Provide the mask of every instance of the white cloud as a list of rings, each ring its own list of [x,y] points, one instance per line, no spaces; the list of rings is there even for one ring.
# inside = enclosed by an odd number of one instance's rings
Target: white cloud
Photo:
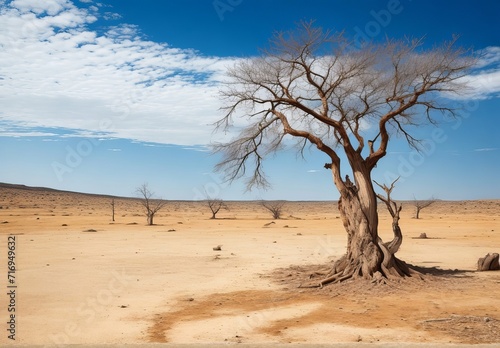
[[[500,47],[494,47],[490,46],[478,52],[479,58],[477,63],[477,67],[479,68],[486,67],[494,65],[499,65],[500,63]]]
[[[465,77],[464,79],[469,85],[470,89],[459,98],[468,99],[486,99],[500,96],[500,47],[488,47],[478,52],[479,58],[473,73]]]
[[[122,18],[122,16],[120,14],[111,12],[106,12],[103,17],[104,19],[109,20],[117,20]],[[98,8],[94,8],[95,11]]]
[[[496,148],[477,148],[479,149],[474,149],[475,152],[486,152],[499,150]]]
[[[60,12],[64,9],[70,7],[67,0],[46,0],[42,1],[36,0],[15,0],[11,2],[11,7],[17,9],[22,13],[27,13],[32,12],[36,14],[41,14],[45,13],[50,16],[54,16]]]
[[[0,133],[1,136],[6,137],[40,137],[51,136],[55,136],[58,135],[53,133],[39,132],[34,132],[30,131],[26,132],[16,132],[6,131],[8,132],[4,132]],[[49,141],[45,139],[44,139],[44,141]]]
[[[136,27],[129,25],[111,27],[107,32],[100,34],[90,29],[90,25],[98,20],[99,14],[77,7],[67,0],[16,0],[0,7],[0,97],[2,101],[2,112],[0,119],[18,123],[28,127],[59,127],[79,130],[78,135],[125,138],[141,141],[185,145],[200,145],[209,143],[212,135],[211,124],[221,116],[219,112],[218,84],[231,60],[214,57],[205,57],[192,50],[180,49],[142,39]]]
[[[213,136],[211,124],[221,117],[219,110],[218,87],[223,80],[226,67],[234,63],[234,59],[203,56],[193,50],[181,49],[145,40],[136,26],[124,24],[108,28],[104,33],[91,30],[92,25],[101,18],[118,18],[110,12],[99,13],[100,3],[81,9],[68,0],[17,0],[8,2],[0,1],[0,97],[2,101],[0,120],[15,122],[26,127],[54,127],[74,130],[65,135],[129,139],[146,142],[191,146],[208,144]],[[467,97],[482,98],[500,93],[500,47],[486,48],[484,57],[478,66],[479,70],[469,78],[475,92]],[[89,0],[80,0],[81,3],[94,3]]]

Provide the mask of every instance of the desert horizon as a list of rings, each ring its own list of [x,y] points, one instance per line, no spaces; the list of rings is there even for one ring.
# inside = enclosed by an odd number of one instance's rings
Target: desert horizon
[[[126,200],[130,199],[134,200],[138,200],[142,199],[140,195],[117,195],[88,192],[73,190],[67,190],[41,186],[35,186],[13,183],[0,182],[0,188],[36,191],[45,191],[57,193],[82,195],[113,199],[122,199]],[[407,199],[400,199],[394,198],[394,201],[405,203],[411,203],[415,201],[423,201],[432,200],[438,202],[462,202],[485,201],[500,201],[500,198],[489,197],[483,198],[472,198],[454,199],[433,197],[426,199]],[[307,199],[261,199],[250,198],[246,199],[221,199],[228,202],[249,202],[272,201],[297,202],[338,202],[338,199],[323,200]],[[154,199],[172,202],[203,202],[212,197],[208,197],[201,199],[171,199],[160,197],[154,197]]]
[[[500,282],[500,272],[476,272],[478,258],[500,250],[500,200],[438,201],[421,211],[416,220],[413,202],[402,202],[401,222],[404,238],[398,257],[422,270],[425,275],[380,284],[356,281],[327,285],[320,290],[298,287],[345,253],[347,237],[335,201],[285,201],[282,218],[276,219],[256,201],[228,201],[228,210],[219,210],[215,220],[205,201],[170,201],[155,217],[154,225],[148,226],[139,198],[103,196],[5,184],[0,184],[1,249],[7,250],[7,237],[16,236],[16,316],[18,328],[16,342],[27,345],[169,343],[174,344],[250,344],[269,345],[289,343],[312,344],[368,342],[376,344],[412,343],[417,344],[494,344],[500,342],[500,301],[495,290]],[[391,238],[391,219],[383,205],[379,205],[380,222],[379,233],[383,241]],[[1,296],[2,317],[7,318],[8,297]],[[115,200],[115,219],[113,223],[110,201]],[[5,333],[0,339],[1,344],[10,343]]]

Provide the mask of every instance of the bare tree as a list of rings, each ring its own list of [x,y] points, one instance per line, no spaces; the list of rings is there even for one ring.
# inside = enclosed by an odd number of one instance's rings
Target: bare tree
[[[212,198],[208,196],[207,196],[205,200],[205,201],[207,205],[210,209],[212,213],[212,215],[211,219],[216,219],[216,214],[222,209],[229,210],[229,208],[225,202],[221,199],[217,198]]]
[[[428,207],[437,201],[434,197],[429,198],[431,199],[425,200],[417,200],[415,196],[414,197],[413,204],[415,207],[415,218],[418,219],[420,218],[420,211],[423,209]]]
[[[115,202],[114,197],[111,201],[112,214],[112,220],[114,223],[115,219]]]
[[[269,211],[270,211],[274,219],[280,219],[282,212],[284,204],[285,206],[285,201],[280,200],[276,201],[268,201],[262,200],[261,199],[260,204],[262,206]]]
[[[401,229],[399,225],[400,215],[402,208],[402,204],[398,204],[392,200],[391,195],[393,189],[395,184],[399,178],[399,177],[393,181],[389,187],[384,184],[382,185],[373,180],[379,187],[383,189],[387,196],[380,195],[382,194],[377,194],[377,198],[384,202],[390,214],[393,219],[392,223],[392,227],[394,236],[392,241],[384,244],[388,251],[393,255],[398,251],[403,241],[403,237]]]
[[[314,27],[313,23],[301,23],[295,31],[275,34],[262,57],[238,61],[228,72],[228,80],[220,94],[224,102],[224,117],[217,122],[215,129],[232,132],[235,118],[245,118],[247,125],[238,122],[239,133],[231,141],[214,144],[214,150],[223,156],[216,169],[225,172],[229,181],[245,177],[248,188],[270,186],[263,169],[263,159],[279,150],[294,144],[302,157],[308,144],[322,152],[329,162],[325,164],[340,195],[338,206],[342,220],[348,236],[347,253],[334,263],[330,273],[317,286],[353,278],[378,279],[411,276],[415,271],[397,257],[379,238],[377,200],[371,177],[372,171],[386,154],[391,135],[401,135],[413,148],[418,148],[419,142],[412,131],[420,125],[437,123],[439,114],[456,115],[457,110],[444,97],[461,91],[466,87],[462,79],[476,61],[467,50],[456,47],[456,40],[428,49],[423,48],[421,40],[389,40],[381,44],[368,43],[356,50],[343,33],[333,33]],[[343,175],[341,164],[346,157],[354,181]]]
[[[136,189],[137,193],[141,196],[141,203],[145,210],[148,225],[153,225],[154,215],[160,210],[167,204],[167,201],[160,199],[153,199],[154,193],[150,191],[147,183],[145,183]]]

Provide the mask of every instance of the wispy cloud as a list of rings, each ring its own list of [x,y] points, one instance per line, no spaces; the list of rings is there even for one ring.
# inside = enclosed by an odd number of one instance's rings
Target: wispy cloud
[[[479,59],[472,74],[465,77],[464,79],[468,84],[470,88],[467,92],[462,95],[461,98],[466,99],[486,99],[500,96],[500,47],[489,47],[477,52]]]
[[[495,151],[499,149],[497,148],[477,148],[479,149],[475,149],[472,151],[479,152],[484,152]]]
[[[315,173],[320,171],[318,170],[309,170],[306,172],[311,173]]]
[[[42,137],[51,136],[55,136],[58,134],[41,132],[35,132],[27,131],[25,132],[4,132],[0,133],[0,136],[11,137]],[[46,140],[45,138],[44,141]]]
[[[205,146],[192,146],[190,147],[185,147],[182,149],[187,150],[201,152],[210,152],[210,151],[209,147]]]
[[[126,24],[110,27],[101,33],[90,29],[95,22],[119,18],[107,12],[100,14],[97,7],[79,8],[67,0],[17,0],[0,3],[0,97],[2,101],[2,113],[0,120],[6,120],[30,127],[62,127],[76,130],[83,136],[127,138],[140,141],[186,145],[207,144],[212,134],[210,124],[220,117],[217,85],[231,59],[201,56],[197,51],[172,47],[165,43],[155,43],[142,38],[136,27]]]

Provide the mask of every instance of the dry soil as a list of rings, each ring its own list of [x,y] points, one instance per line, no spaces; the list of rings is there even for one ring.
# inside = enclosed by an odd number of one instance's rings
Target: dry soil
[[[3,324],[0,345],[13,343],[7,336],[8,307],[10,299],[7,295],[7,244],[9,236],[15,236],[16,342],[24,345],[158,343],[255,343],[259,344],[361,342],[398,343],[500,343],[500,272],[475,272],[477,260],[488,253],[500,251],[500,204],[499,200],[439,202],[421,211],[421,219],[413,219],[414,210],[411,202],[404,202],[401,223],[405,239],[397,256],[428,274],[422,279],[412,278],[385,284],[365,282],[349,282],[327,286],[322,289],[302,289],[297,286],[318,269],[326,267],[345,252],[346,238],[335,202],[286,202],[283,219],[275,220],[257,202],[228,202],[229,210],[221,211],[213,221],[209,209],[203,202],[171,202],[157,214],[154,226],[146,226],[139,200],[115,198],[115,222],[111,218],[111,197],[9,187],[0,187],[0,261],[1,275],[0,317]],[[383,240],[391,239],[390,218],[380,205],[381,218],[380,229]],[[417,239],[421,233],[427,233],[428,239]]]

